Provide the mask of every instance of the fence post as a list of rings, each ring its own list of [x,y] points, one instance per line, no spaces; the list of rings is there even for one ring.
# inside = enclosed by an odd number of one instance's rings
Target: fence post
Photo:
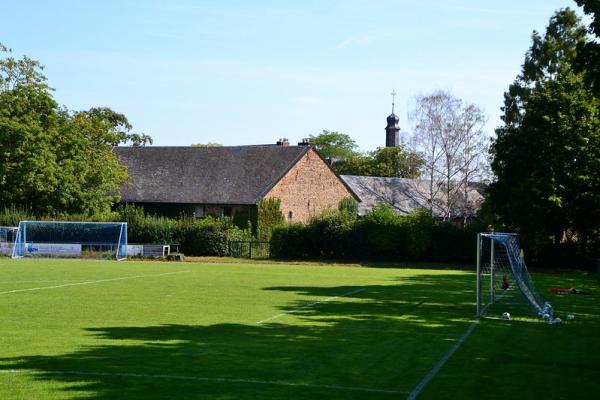
[[[254,242],[250,241],[249,242],[249,259],[252,259],[252,243]]]

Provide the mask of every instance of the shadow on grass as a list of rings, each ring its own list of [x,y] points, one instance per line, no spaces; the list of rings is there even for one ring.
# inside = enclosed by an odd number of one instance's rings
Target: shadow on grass
[[[397,398],[406,395],[465,331],[474,313],[473,275],[469,274],[416,275],[379,285],[322,287],[308,286],[266,287],[264,291],[290,291],[308,298],[279,306],[282,317],[260,324],[252,321],[239,324],[131,326],[88,328],[86,332],[96,338],[98,344],[57,356],[42,355],[0,359],[0,370],[23,370],[32,372],[34,380],[59,383],[62,391],[73,398],[125,399],[248,399],[313,399],[317,398],[338,399]],[[509,330],[508,324],[496,324],[495,331]]]

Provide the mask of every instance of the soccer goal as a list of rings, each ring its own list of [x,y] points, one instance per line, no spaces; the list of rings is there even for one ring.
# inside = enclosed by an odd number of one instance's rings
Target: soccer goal
[[[97,258],[123,260],[127,254],[127,224],[123,222],[76,222],[54,221],[21,221],[18,226],[11,258],[36,257]]]
[[[18,228],[16,227],[0,226],[0,255],[11,256],[14,245],[16,234]]]
[[[477,237],[477,281],[476,285],[477,319],[488,313],[503,314],[503,318],[510,318],[510,314],[505,311],[510,310],[516,310],[530,314],[532,310],[537,315],[550,322],[554,321],[552,305],[545,300],[535,286],[521,253],[519,235],[512,233],[480,233]],[[501,305],[500,309],[496,304]]]

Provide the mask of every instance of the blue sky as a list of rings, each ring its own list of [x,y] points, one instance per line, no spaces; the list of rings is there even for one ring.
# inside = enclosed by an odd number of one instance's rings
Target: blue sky
[[[397,92],[396,109],[404,136],[412,131],[406,114],[415,96],[439,89],[451,90],[455,96],[482,107],[487,114],[489,135],[498,124],[503,93],[518,73],[533,30],[543,31],[555,9],[566,7],[577,8],[573,0],[490,0],[280,1],[4,1],[0,40],[18,55],[25,54],[42,62],[58,102],[76,110],[105,105],[125,114],[136,130],[153,136],[156,145],[189,145],[193,143],[216,142],[227,145],[273,143],[282,136],[294,142],[325,129],[349,133],[364,151],[385,145],[385,117],[390,113],[392,88]]]

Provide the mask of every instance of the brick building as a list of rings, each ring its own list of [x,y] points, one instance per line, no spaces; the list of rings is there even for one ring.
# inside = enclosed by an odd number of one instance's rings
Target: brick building
[[[359,199],[349,186],[332,170],[328,164],[311,145],[288,146],[286,141],[279,141],[277,145],[218,147],[118,147],[114,150],[121,163],[127,167],[131,180],[122,187],[122,202],[144,206],[147,212],[167,216],[177,216],[183,213],[192,214],[199,218],[209,214],[216,216],[247,217],[252,220],[261,199],[275,197],[281,200],[282,212],[288,221],[305,222],[329,207],[336,207],[342,198],[349,196]]]

